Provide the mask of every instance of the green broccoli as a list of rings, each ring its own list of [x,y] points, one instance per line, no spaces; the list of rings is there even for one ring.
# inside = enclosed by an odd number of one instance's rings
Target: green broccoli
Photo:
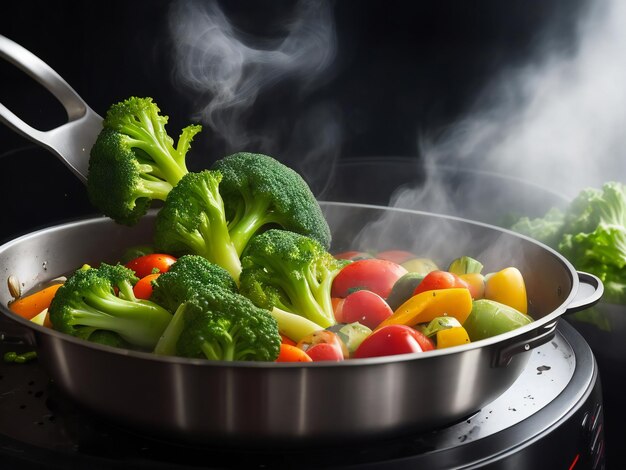
[[[240,292],[259,306],[270,310],[275,307],[288,312],[300,315],[325,328],[334,324],[335,320],[331,300],[331,288],[334,277],[350,261],[336,259],[317,241],[309,237],[285,230],[271,229],[263,233],[255,236],[250,240],[242,258],[242,271],[240,281]]]
[[[197,292],[206,288],[221,288],[233,293],[238,293],[237,285],[228,272],[223,268],[198,255],[184,255],[177,259],[175,263],[171,265],[168,271],[160,275],[153,283],[153,289],[151,300],[174,313],[181,304],[190,298]]]
[[[295,171],[267,155],[247,153],[238,153],[216,161],[211,169],[220,171],[223,175],[220,189],[224,202],[230,235],[238,254],[241,255],[251,237],[267,227],[280,228],[305,235],[318,241],[325,249],[329,249],[331,237],[330,230],[319,205],[305,180]]]
[[[157,249],[165,252],[177,254],[192,254],[199,255],[227,270],[236,282],[238,281],[241,269],[240,260],[229,235],[222,198],[219,191],[219,186],[222,176],[218,171],[205,170],[200,172],[192,172],[185,175],[171,191],[157,215],[154,238]]]
[[[257,307],[249,300],[241,295],[217,287],[198,291],[191,298],[180,305],[175,314],[172,323],[175,327],[167,329],[154,352],[158,354],[168,354],[194,358],[205,358],[210,360],[239,361],[253,360],[258,361],[274,361],[279,355],[281,339],[276,321],[267,310]]]
[[[49,307],[50,319],[54,328],[71,335],[89,339],[97,329],[115,333],[125,341],[139,348],[152,349],[172,318],[171,314],[164,308],[151,301],[138,299],[133,294],[132,285],[137,279],[132,270],[118,264],[114,266],[103,263],[99,268],[84,267],[76,271],[58,290]]]
[[[146,213],[153,199],[164,200],[169,192],[184,175],[188,173],[185,158],[193,138],[202,128],[198,125],[192,125],[183,129],[176,147],[164,128],[169,118],[160,114],[160,110],[151,98],[132,97],[111,106],[103,122],[103,128],[91,150],[87,183],[88,193],[91,203],[106,215],[123,224],[133,225]]]

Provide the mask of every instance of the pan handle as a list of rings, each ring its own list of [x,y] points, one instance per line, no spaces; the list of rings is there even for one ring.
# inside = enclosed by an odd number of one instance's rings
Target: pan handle
[[[26,49],[4,36],[0,35],[0,57],[11,63],[29,75],[42,85],[59,100],[66,110],[68,122],[48,131],[41,131],[32,127],[21,119],[4,105],[0,102],[0,120],[15,131],[45,148],[57,156],[85,184],[88,172],[89,152],[98,134],[102,128],[102,118],[89,107],[86,103],[60,75],[44,62]]]
[[[604,286],[601,280],[594,275],[584,272],[577,271],[579,282],[578,290],[574,299],[571,303],[567,305],[564,314],[574,313],[591,307],[599,302],[604,292]]]
[[[510,343],[498,350],[494,357],[492,364],[495,367],[503,367],[509,364],[513,356],[528,351],[544,344],[551,340],[555,336],[558,319],[542,326],[539,330],[532,330],[531,335],[525,335],[515,341]],[[565,309],[562,314],[568,314],[589,308],[597,303],[601,298],[604,291],[604,287],[602,281],[594,275],[583,272],[577,272],[579,280],[579,287],[574,299]]]

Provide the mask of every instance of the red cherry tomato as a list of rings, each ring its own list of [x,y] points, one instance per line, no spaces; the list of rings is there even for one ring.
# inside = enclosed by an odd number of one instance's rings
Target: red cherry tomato
[[[445,271],[438,270],[428,273],[416,288],[413,293],[414,296],[422,292],[430,290],[453,288],[469,288],[468,283],[463,280],[458,276],[452,273]]]
[[[172,255],[155,253],[141,256],[129,261],[125,266],[134,271],[137,277],[142,278],[148,275],[156,272],[163,273],[168,271],[170,266],[177,260]]]
[[[391,261],[379,259],[362,259],[354,262],[344,267],[336,276],[332,284],[331,296],[345,298],[352,292],[361,289],[369,290],[379,295],[384,298],[388,296],[397,280],[408,272],[405,268]]]
[[[338,361],[348,357],[349,353],[346,346],[334,332],[326,330],[320,330],[308,335],[297,343],[297,347],[303,350],[310,356],[313,361],[331,360]]]
[[[362,342],[356,350],[353,357],[358,358],[376,357],[410,353],[420,352],[434,349],[434,344],[430,339],[420,332],[406,325],[395,324],[386,326],[375,331]]]
[[[391,261],[395,263],[400,264],[405,262],[416,257],[413,253],[407,251],[401,250],[386,250],[376,254],[376,258]]]
[[[319,361],[342,361],[344,358],[341,348],[333,344],[325,343],[321,343],[313,346],[307,349],[306,353],[314,362]]]
[[[135,297],[139,299],[143,299],[147,300],[151,297],[153,289],[152,285],[152,281],[158,277],[161,273],[153,273],[143,277],[134,285],[133,290]]]
[[[358,322],[373,330],[384,320],[393,314],[392,309],[382,297],[375,293],[367,290],[361,290],[349,294],[344,300],[339,313],[339,319],[335,313],[337,322],[342,323],[349,323]]]

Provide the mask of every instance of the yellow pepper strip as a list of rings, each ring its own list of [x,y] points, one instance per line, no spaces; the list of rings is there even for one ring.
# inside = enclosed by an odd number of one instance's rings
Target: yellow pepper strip
[[[470,343],[470,339],[468,334],[466,330],[462,326],[445,329],[438,331],[436,335],[436,339],[437,349],[446,348]]]
[[[472,309],[472,298],[470,292],[467,288],[450,288],[425,291],[413,296],[399,307],[398,307],[394,313],[380,324],[376,329],[395,324],[401,324],[409,326],[413,326],[420,323],[427,323],[437,317],[449,315],[454,317],[462,324],[470,314]]]
[[[528,314],[527,303],[527,295],[524,280],[520,271],[514,267],[508,267],[488,276],[485,285],[484,298],[498,302],[509,306],[525,314]]]

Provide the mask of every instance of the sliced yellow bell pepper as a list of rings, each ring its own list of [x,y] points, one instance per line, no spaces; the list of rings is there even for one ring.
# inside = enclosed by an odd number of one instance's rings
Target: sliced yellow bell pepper
[[[498,302],[511,307],[525,314],[528,314],[527,294],[523,277],[520,271],[514,267],[508,267],[488,276],[485,283],[484,298]]]
[[[470,339],[468,334],[466,330],[462,326],[439,330],[436,335],[436,339],[437,349],[446,348],[470,343]]]
[[[425,291],[413,296],[396,309],[394,313],[380,324],[377,329],[394,324],[401,324],[409,326],[413,326],[420,323],[427,323],[437,317],[449,315],[454,317],[462,324],[469,315],[472,309],[472,298],[470,292],[467,288],[450,288]]]

